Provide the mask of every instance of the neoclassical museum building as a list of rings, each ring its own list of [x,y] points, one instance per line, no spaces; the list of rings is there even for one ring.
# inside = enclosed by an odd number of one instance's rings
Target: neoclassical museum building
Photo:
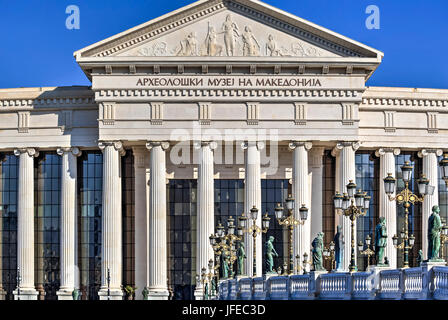
[[[439,204],[442,218],[447,220],[447,191],[439,166],[443,151],[448,148],[448,89],[369,87],[365,85],[382,61],[382,52],[257,0],[201,0],[75,52],[74,57],[92,85],[85,86],[0,89],[0,207],[1,249],[0,296],[4,299],[71,299],[74,288],[80,289],[81,299],[124,299],[126,286],[137,287],[135,299],[143,299],[142,292],[146,287],[149,299],[200,299],[202,285],[196,277],[214,256],[209,238],[219,223],[226,227],[229,217],[238,218],[255,206],[259,211],[257,219],[259,226],[266,212],[271,219],[269,229],[253,242],[252,235],[246,234],[246,274],[252,275],[254,251],[257,275],[265,274],[264,253],[266,240],[274,235],[274,246],[279,255],[274,261],[276,269],[288,255],[288,234],[275,218],[274,208],[291,194],[295,201],[295,216],[302,205],[308,207],[308,220],[294,231],[294,256],[310,253],[311,243],[319,232],[324,232],[324,245],[329,246],[339,225],[344,236],[343,270],[349,270],[351,241],[357,244],[369,235],[373,237],[380,218],[385,217],[388,237],[385,255],[393,268],[403,267],[403,251],[395,248],[391,238],[404,228],[404,208],[387,198],[382,180],[389,174],[397,178],[397,191],[404,189],[401,167],[407,160],[414,167],[409,187],[417,193],[417,181],[423,173],[435,188],[434,193],[410,208],[409,230],[416,238],[409,255],[409,264],[414,267],[420,248],[426,260],[428,219],[433,205]],[[350,219],[335,212],[333,194],[344,193],[350,180],[371,197],[368,213],[356,220],[355,240],[351,235]],[[365,270],[368,259],[356,250],[358,270]]]

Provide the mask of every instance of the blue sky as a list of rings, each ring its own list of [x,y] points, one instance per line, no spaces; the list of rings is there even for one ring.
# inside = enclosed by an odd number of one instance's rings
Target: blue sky
[[[193,2],[189,0],[168,0],[162,1],[142,0],[0,0],[0,88],[43,86],[91,85],[73,58],[73,52],[86,46]],[[382,63],[366,85],[372,86],[392,86],[409,87],[448,88],[448,0],[265,0],[266,3],[296,15],[384,52],[385,56]],[[68,5],[77,5],[81,10],[80,30],[69,30],[64,26],[67,15],[64,11]],[[365,27],[366,7],[373,4],[380,8],[380,30],[370,30]]]

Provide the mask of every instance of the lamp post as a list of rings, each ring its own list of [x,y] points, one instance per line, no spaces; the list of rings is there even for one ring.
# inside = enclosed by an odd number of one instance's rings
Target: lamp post
[[[328,247],[324,247],[323,252],[323,256],[325,260],[330,260],[331,266],[331,270],[332,270],[336,269],[335,262],[335,243],[332,241],[331,241]]]
[[[439,165],[441,168],[442,175],[442,179],[443,179],[447,188],[448,188],[448,153],[444,153],[443,156],[444,157],[440,160]]]
[[[371,244],[371,239],[370,235],[367,235],[365,241],[366,248],[364,251],[364,244],[360,240],[358,244],[358,249],[361,255],[366,256],[367,256],[367,269],[370,265],[370,257],[374,255],[376,253],[370,248]]]
[[[300,216],[300,220],[294,219],[294,210],[295,200],[289,195],[285,202],[288,213],[286,217],[284,213],[284,209],[279,202],[275,209],[275,215],[279,224],[284,225],[288,228],[289,234],[289,241],[288,245],[289,255],[289,275],[294,274],[294,267],[293,244],[293,232],[294,228],[305,223],[308,215],[308,207],[307,209],[303,203],[299,210]],[[286,260],[285,263],[287,265]]]
[[[390,201],[395,201],[399,204],[403,204],[405,211],[405,218],[404,227],[400,233],[402,242],[398,245],[398,236],[394,235],[392,238],[394,247],[403,251],[404,255],[404,268],[409,268],[409,250],[413,248],[415,242],[415,238],[413,234],[409,235],[409,208],[416,203],[423,202],[426,195],[432,195],[434,192],[434,186],[429,185],[429,180],[423,175],[417,180],[419,193],[422,194],[420,198],[409,189],[409,183],[411,179],[413,167],[408,160],[404,163],[401,167],[402,173],[402,178],[405,184],[405,188],[400,193],[394,197],[391,195],[395,192],[396,180],[390,172],[384,180],[385,191]]]
[[[307,274],[306,267],[309,263],[310,266],[312,263],[312,261],[309,261],[308,258],[308,254],[305,252],[303,255],[303,262],[302,260],[303,268],[303,274]]]
[[[207,270],[204,266],[201,270],[201,275],[196,275],[196,278],[197,282],[201,282],[202,286],[203,294],[203,300],[209,300],[209,297],[214,294],[214,290],[212,281],[215,275],[214,272],[213,260],[211,259],[210,258],[208,265],[209,271],[207,274]],[[209,284],[208,288],[206,288],[205,284]]]
[[[356,184],[351,179],[346,187],[348,192],[342,195],[337,192],[333,198],[336,211],[338,214],[342,214],[350,219],[351,223],[351,259],[349,267],[349,272],[355,272],[357,269],[355,258],[355,222],[358,217],[366,214],[370,204],[371,197],[364,192],[360,189],[355,194]]]
[[[108,300],[110,300],[110,268],[108,268],[107,271],[107,292]]]
[[[242,239],[243,232],[241,228],[237,229],[238,237],[235,233],[236,226],[235,225],[235,219],[230,216],[227,222],[227,233],[225,232],[225,228],[221,223],[217,226],[217,230],[216,234],[212,234],[209,238],[210,242],[215,254],[216,262],[214,268],[215,271],[218,270],[216,274],[217,280],[219,280],[219,269],[221,266],[219,261],[219,257],[223,254],[230,255],[231,277],[232,279],[234,276],[234,263],[237,259],[235,242],[241,241]]]
[[[17,300],[20,300],[20,288],[21,280],[20,269],[21,268],[17,267],[17,280],[16,278],[17,282]]]
[[[255,204],[248,214],[248,218],[245,217],[244,212],[239,219],[239,228],[238,232],[242,234],[245,233],[252,234],[253,238],[253,276],[257,275],[256,274],[256,240],[257,234],[267,233],[269,227],[270,219],[267,213],[265,215],[262,219],[262,228],[260,228],[256,225],[256,221],[258,216],[258,210]],[[253,221],[252,226],[248,227],[248,219]]]
[[[445,245],[448,241],[448,226],[445,221],[446,220],[442,219],[442,230],[440,238],[441,244],[441,257],[444,261],[444,247]]]

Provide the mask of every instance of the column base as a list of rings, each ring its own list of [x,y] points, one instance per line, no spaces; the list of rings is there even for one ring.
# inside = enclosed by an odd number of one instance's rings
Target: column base
[[[164,289],[160,290],[148,289],[149,293],[148,294],[148,300],[168,300],[169,296],[169,294],[168,290]]]
[[[67,289],[60,289],[60,290],[56,292],[56,294],[58,298],[58,300],[73,300],[73,290]]]
[[[109,294],[107,289],[102,289],[98,292],[99,300],[123,300],[123,295],[124,297],[123,291],[120,289],[110,289]]]
[[[20,294],[18,294],[18,290],[17,289],[13,291],[14,299],[15,300],[38,300],[38,296],[39,292],[32,288],[22,289],[21,287],[20,292]]]

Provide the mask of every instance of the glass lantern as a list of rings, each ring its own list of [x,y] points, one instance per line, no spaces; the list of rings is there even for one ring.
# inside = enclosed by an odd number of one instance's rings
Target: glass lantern
[[[237,234],[239,237],[243,236],[243,232],[244,232],[242,227],[238,227],[237,232]]]
[[[244,213],[239,218],[239,225],[241,229],[243,229],[247,228],[247,219]]]
[[[293,210],[294,208],[294,201],[295,203],[294,197],[293,199],[291,195],[288,195],[288,197],[285,201],[286,206],[287,210]]]
[[[283,219],[283,215],[284,209],[279,202],[278,204],[277,202],[277,205],[274,210],[276,218],[279,220],[282,220]]]
[[[262,225],[263,229],[267,230],[269,227],[270,222],[270,218],[268,217],[268,213],[267,213],[263,216],[262,221]]]
[[[343,194],[342,209],[345,210],[349,207],[350,203],[350,198],[347,193],[345,193]]]
[[[224,228],[221,223],[222,222],[220,222],[217,228],[217,231],[218,237],[223,237],[224,233]]]
[[[387,177],[383,179],[384,183],[385,192],[389,195],[394,193],[395,192],[395,188],[396,180],[392,175],[392,173],[388,173],[388,175]]]
[[[341,209],[342,207],[343,196],[338,192],[337,191],[333,198],[334,204],[335,209]]]
[[[332,240],[329,245],[331,251],[334,251],[335,249],[335,244]]]
[[[352,197],[354,197],[355,192],[356,188],[356,184],[352,181],[354,180],[349,180],[349,182],[346,187],[347,189],[348,196],[351,198]]]
[[[235,231],[235,226],[234,221],[235,221],[233,217],[231,215],[228,220],[228,233],[231,235],[233,235]]]
[[[403,228],[400,233],[401,238],[404,239],[405,235],[405,231]]]
[[[359,241],[358,244],[358,249],[359,251],[363,251],[363,245],[362,241]]]
[[[371,242],[371,238],[370,235],[367,235],[365,241],[367,246],[370,246]]]
[[[398,237],[396,234],[392,237],[393,243],[393,245],[396,246],[398,245]]]
[[[253,220],[257,220],[258,214],[258,210],[255,205],[250,209],[251,214],[250,218]]]
[[[411,247],[414,246],[415,241],[415,237],[412,233],[411,236],[409,238],[409,244]]]
[[[423,195],[426,195],[427,189],[428,184],[429,186],[429,179],[423,174],[422,174],[420,179],[417,180],[419,193]]]
[[[411,179],[413,167],[410,163],[409,161],[405,161],[405,163],[401,166],[402,174],[402,178],[404,181],[405,182],[409,182]]]
[[[305,221],[306,219],[307,221],[308,213],[308,208],[304,205],[306,204],[301,204],[303,205],[299,208],[299,212],[301,220]]]
[[[447,180],[448,178],[448,153],[444,153],[446,154],[443,154],[443,158],[440,160],[439,165],[441,169],[442,174],[442,178],[445,180]]]
[[[216,243],[216,239],[213,234],[212,235],[211,234],[209,238],[211,246],[214,246]]]
[[[371,196],[367,195],[366,191],[365,193],[364,200],[364,209],[368,210],[370,206]]]
[[[355,203],[356,207],[361,208],[365,207],[364,206],[364,193],[363,193],[360,188],[357,193],[354,195],[355,201]]]

